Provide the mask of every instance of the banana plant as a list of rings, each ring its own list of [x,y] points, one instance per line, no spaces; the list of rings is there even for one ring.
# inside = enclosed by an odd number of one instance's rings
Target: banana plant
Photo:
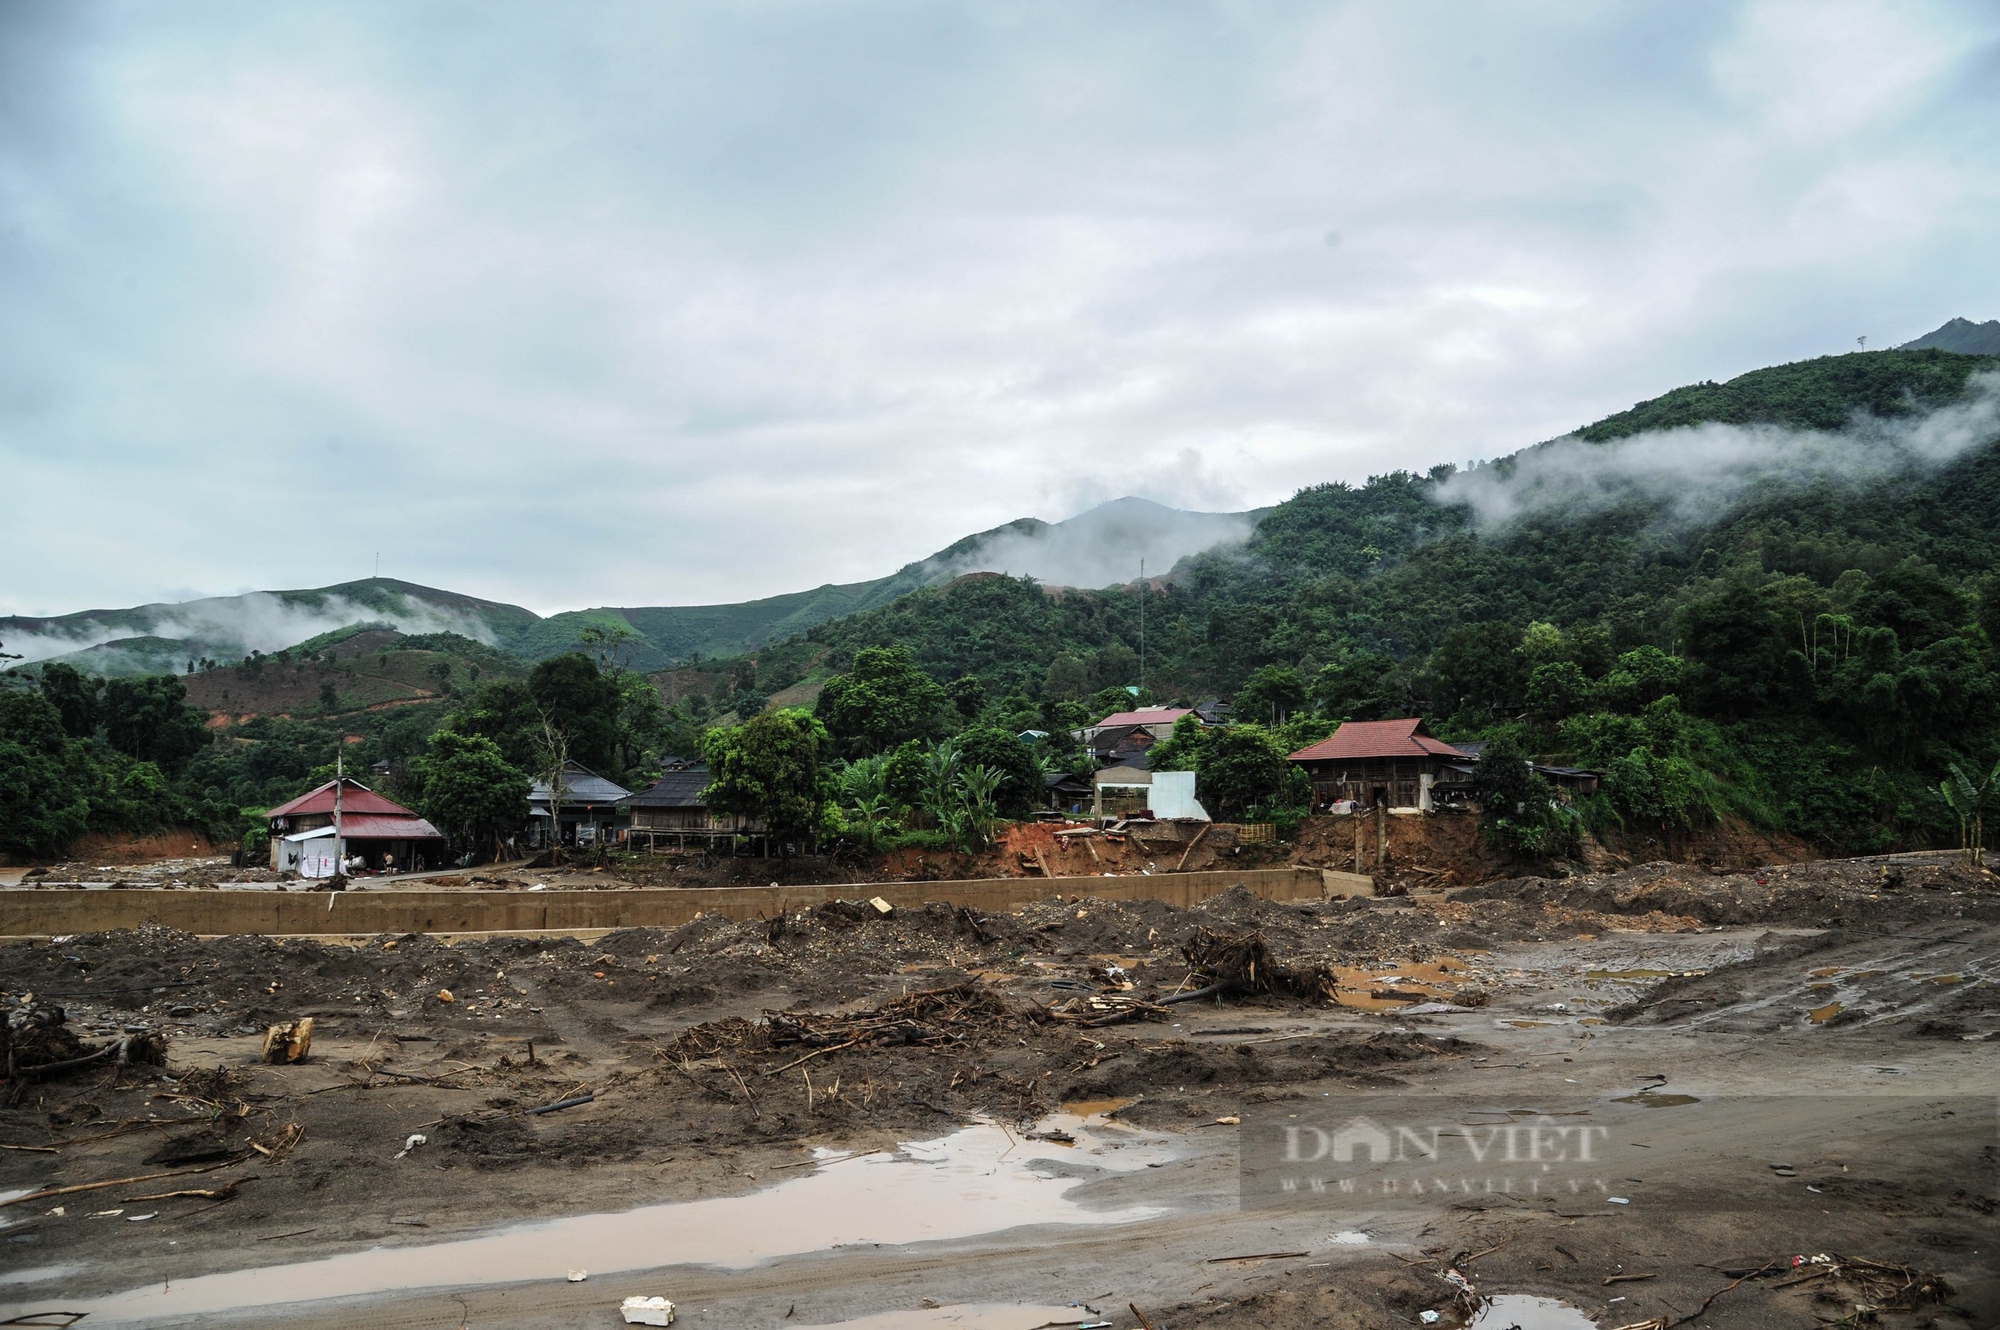
[[[2000,784],[2000,762],[1996,762],[1983,784],[1976,781],[1956,762],[1949,764],[1950,778],[1940,783],[1940,792],[1959,819],[1961,831],[1961,847],[1967,851],[1968,863],[1976,867],[1983,866],[1984,858],[1983,833],[1983,806]]]

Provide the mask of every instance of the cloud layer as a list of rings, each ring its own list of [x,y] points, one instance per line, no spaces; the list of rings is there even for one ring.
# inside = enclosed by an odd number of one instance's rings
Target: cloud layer
[[[1436,488],[1439,503],[1468,506],[1481,526],[1494,529],[1526,515],[1557,509],[1580,514],[1634,502],[1656,507],[1667,521],[1686,523],[1715,521],[1749,494],[1825,481],[1856,486],[1885,477],[1932,470],[2000,437],[2000,371],[1974,375],[1962,402],[1904,417],[1859,416],[1845,429],[1833,431],[1713,424],[1647,432],[1600,444],[1570,436],[1524,451],[1504,464],[1457,472]]]
[[[1683,383],[2000,314],[2000,13],[1972,0],[1481,8],[1452,3],[1296,6],[727,6],[348,3],[336,6],[20,0],[0,7],[0,445],[8,560],[0,609],[34,613],[362,577],[372,570],[536,608],[704,603],[881,575],[969,533],[1029,514],[1055,520],[1124,493],[1207,511],[1267,505],[1305,484],[1512,451]]]

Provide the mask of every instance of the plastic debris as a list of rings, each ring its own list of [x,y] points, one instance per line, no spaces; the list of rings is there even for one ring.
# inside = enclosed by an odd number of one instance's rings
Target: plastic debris
[[[884,918],[894,916],[894,907],[881,896],[877,896],[870,899],[869,903],[876,911],[878,915]]]
[[[442,1003],[450,1004],[455,1002],[455,997],[449,989],[441,989],[437,996],[437,1000]]]
[[[623,1300],[620,1309],[625,1323],[649,1326],[668,1326],[674,1323],[675,1315],[674,1303],[661,1296],[647,1297],[633,1296]]]
[[[1614,1196],[1607,1198],[1608,1203],[1624,1206],[1632,1204],[1628,1198]]]
[[[157,1217],[158,1212],[150,1212],[144,1214],[132,1215],[126,1216],[127,1222],[143,1222]]]
[[[400,1159],[408,1155],[415,1149],[427,1144],[427,1136],[420,1133],[413,1133],[407,1137],[404,1147],[394,1158]]]
[[[1440,1313],[1434,1310],[1425,1310],[1419,1314],[1419,1318],[1422,1323],[1426,1325],[1433,1325],[1439,1322],[1441,1318]]]
[[[588,1271],[584,1269],[572,1269],[567,1272],[567,1282],[574,1283],[580,1283],[585,1281],[588,1276]]]

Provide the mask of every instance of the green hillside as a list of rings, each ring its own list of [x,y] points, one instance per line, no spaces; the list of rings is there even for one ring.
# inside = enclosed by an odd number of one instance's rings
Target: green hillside
[[[1953,818],[1934,788],[1953,761],[1982,776],[2000,754],[1994,643],[2000,640],[2000,449],[1990,428],[1979,445],[1938,467],[1893,466],[1861,485],[1834,475],[1760,480],[1695,522],[1675,518],[1671,495],[1641,495],[1596,509],[1556,508],[1482,531],[1468,507],[1446,504],[1453,468],[1309,488],[1269,512],[1241,552],[1196,557],[1147,598],[1147,690],[1164,699],[1249,693],[1253,707],[1298,693],[1293,738],[1345,716],[1420,714],[1459,737],[1509,738],[1542,755],[1622,772],[1596,817],[1673,832],[1726,813],[1845,848],[1951,838]],[[965,578],[820,627],[759,655],[766,670],[820,658],[816,674],[842,669],[860,647],[900,644],[938,681],[976,674],[993,693],[1016,692],[1056,723],[1062,699],[1108,683],[1137,683],[1137,589],[1053,596],[1020,578]],[[1596,444],[1704,422],[1841,430],[1860,412],[1880,421],[1908,420],[1964,397],[1970,376],[1995,361],[1926,349],[1826,357],[1672,391],[1578,432]]]

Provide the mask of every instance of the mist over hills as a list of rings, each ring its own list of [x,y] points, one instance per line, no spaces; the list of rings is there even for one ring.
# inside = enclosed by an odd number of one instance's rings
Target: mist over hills
[[[607,607],[540,616],[525,608],[393,579],[375,578],[304,590],[270,591],[44,617],[0,617],[0,641],[30,664],[59,659],[92,674],[111,676],[185,672],[189,660],[235,661],[253,652],[271,653],[356,623],[386,624],[408,634],[454,633],[537,660],[570,649],[589,625],[620,621],[638,632],[631,664],[652,671],[692,657],[739,654],[973,571],[1029,575],[1054,585],[1090,587],[1137,578],[1141,559],[1151,573],[1163,573],[1184,557],[1247,540],[1260,513],[1190,512],[1127,496],[1055,524],[1028,517],[970,536],[880,579],[832,585],[747,602],[697,606]]]

